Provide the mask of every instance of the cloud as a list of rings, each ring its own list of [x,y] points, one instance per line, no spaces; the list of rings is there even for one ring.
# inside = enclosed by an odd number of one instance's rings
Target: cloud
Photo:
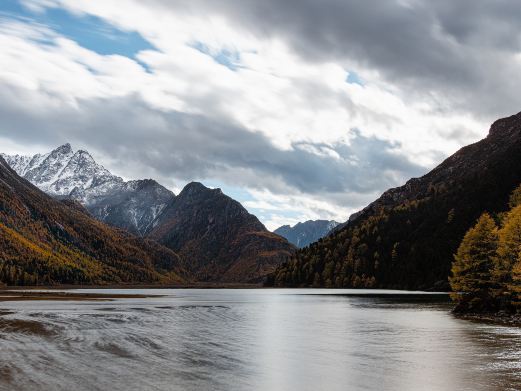
[[[350,212],[363,207],[388,188],[427,171],[449,154],[484,135],[491,119],[517,111],[520,104],[518,73],[520,66],[517,11],[511,2],[461,2],[469,9],[444,0],[435,3],[418,0],[384,1],[371,4],[353,0],[299,1],[151,1],[23,0],[30,10],[24,18],[0,17],[0,95],[1,137],[8,152],[50,148],[67,141],[77,148],[87,148],[107,167],[126,178],[153,177],[175,188],[190,180],[201,180],[247,190],[247,206],[272,225],[285,219],[330,218],[345,220]],[[49,12],[59,10],[70,22],[87,20],[92,28],[109,29],[115,37],[109,54],[97,42],[71,35],[49,23]],[[117,46],[117,38],[130,36],[140,42],[127,57]]]
[[[220,178],[248,188],[297,191],[303,193],[324,195],[328,193],[354,192],[359,193],[372,192],[423,172],[423,168],[396,152],[398,145],[372,137],[366,137],[356,131],[349,141],[333,144],[302,142],[293,143],[290,149],[283,150],[275,145],[262,133],[249,131],[239,126],[209,118],[202,115],[171,111],[165,112],[154,109],[137,95],[109,99],[103,98],[76,101],[77,106],[53,106],[52,99],[26,105],[36,98],[21,90],[0,86],[0,101],[6,101],[12,96],[11,104],[0,106],[0,116],[3,120],[2,127],[10,133],[13,139],[25,144],[35,139],[45,139],[54,144],[69,140],[125,164],[125,169],[115,168],[130,173],[148,170],[161,179],[175,178],[184,180]]]
[[[284,40],[306,61],[352,64],[376,73],[384,80],[398,85],[396,91],[406,93],[411,99],[425,98],[431,93],[435,99],[445,99],[444,110],[467,110],[488,121],[498,116],[517,112],[521,106],[521,98],[518,93],[521,82],[515,75],[520,72],[521,32],[521,9],[516,1],[465,0],[456,2],[449,0],[434,1],[414,0],[363,2],[356,0],[327,0],[318,2],[313,0],[263,1],[248,0],[239,2],[231,0],[215,1],[195,0],[187,7],[183,1],[153,0],[155,4],[166,12],[214,13],[258,36]]]

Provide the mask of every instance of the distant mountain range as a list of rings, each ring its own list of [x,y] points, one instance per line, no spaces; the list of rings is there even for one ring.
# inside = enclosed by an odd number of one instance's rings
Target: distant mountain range
[[[273,232],[285,238],[290,242],[296,246],[296,247],[301,248],[305,247],[315,242],[324,237],[331,232],[331,230],[338,226],[340,224],[336,221],[320,220],[310,220],[305,222],[301,222],[292,227],[288,225],[281,226]]]
[[[150,240],[140,238],[120,229],[112,228],[96,220],[77,202],[69,200],[60,201],[49,196],[18,175],[8,165],[4,159],[0,156],[0,281],[13,285],[30,285],[63,283],[68,284],[93,284],[142,282],[153,283],[182,283],[187,281],[185,272],[181,266],[181,261],[175,252]]]
[[[82,203],[93,216],[104,222],[127,230],[132,233],[143,236],[152,229],[153,222],[165,207],[175,196],[172,192],[151,179],[130,181],[126,182],[121,178],[112,174],[102,166],[96,163],[90,154],[86,150],[73,151],[70,144],[65,144],[48,153],[31,157],[17,155],[13,156],[2,154],[7,163],[21,176],[52,196],[74,199]]]
[[[299,251],[293,259],[278,268],[270,278],[269,283],[279,286],[373,287],[411,289],[449,289],[447,280],[454,254],[465,233],[484,210],[494,214],[505,210],[509,195],[521,182],[521,113],[496,121],[485,139],[461,149],[423,177],[411,179],[403,186],[389,190],[321,241]]]
[[[179,262],[188,273],[190,278],[197,281],[259,282],[278,265],[293,255],[295,248],[283,238],[268,231],[256,217],[250,214],[237,202],[226,196],[218,189],[210,189],[199,183],[189,183],[178,196],[152,179],[128,181],[114,175],[97,163],[87,151],[73,151],[70,144],[65,144],[46,154],[31,156],[1,155],[18,174],[57,199],[76,201],[80,204],[94,217],[102,222],[140,236],[153,239],[176,252],[180,257]]]

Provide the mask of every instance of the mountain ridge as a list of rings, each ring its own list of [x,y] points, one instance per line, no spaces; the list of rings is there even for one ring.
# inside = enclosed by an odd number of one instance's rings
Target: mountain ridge
[[[293,226],[287,225],[282,226],[273,231],[275,233],[284,237],[298,248],[302,248],[307,246],[314,242],[315,242],[329,234],[332,230],[341,223],[331,220],[308,220],[308,221],[298,223]]]
[[[494,121],[486,138],[462,148],[424,176],[407,181],[405,185],[388,190],[329,236],[301,251],[290,261],[279,268],[270,278],[270,283],[281,286],[371,287],[406,289],[448,289],[447,278],[449,274],[452,257],[464,234],[484,210],[496,214],[503,211],[510,193],[521,181],[521,113]]]
[[[280,263],[286,260],[294,251],[293,246],[276,234],[270,233],[256,217],[248,213],[240,203],[223,194],[220,189],[210,189],[197,182],[188,183],[178,196],[151,179],[126,181],[112,174],[102,166],[97,164],[87,151],[74,151],[68,142],[47,154],[30,157],[4,155],[17,170],[34,181],[36,185],[63,202],[84,214],[88,213],[102,222],[140,236],[156,240],[170,248],[180,255],[182,264],[196,279],[214,282],[259,282]]]
[[[219,189],[210,189],[198,182],[190,182],[181,192],[165,209],[156,222],[156,228],[150,233],[149,237],[179,253],[187,269],[192,271],[199,280],[206,281],[249,282],[259,282],[279,264],[291,256],[294,250],[293,246],[280,236],[270,233],[256,217],[248,212],[240,203],[227,196]]]
[[[18,174],[31,182],[45,192],[56,197],[66,197],[80,201],[94,217],[110,225],[125,229],[130,232],[142,236],[152,229],[151,224],[169,201],[176,195],[152,179],[125,181],[120,177],[113,174],[95,161],[88,151],[80,150],[74,152],[70,144],[66,143],[43,155],[39,154],[33,156],[11,155],[0,154]]]
[[[139,238],[123,230],[110,227],[90,216],[81,205],[71,200],[58,200],[48,195],[17,174],[0,155],[0,281],[13,285],[94,284],[121,283],[181,283],[186,281],[184,271],[181,267],[178,254],[150,240]]]

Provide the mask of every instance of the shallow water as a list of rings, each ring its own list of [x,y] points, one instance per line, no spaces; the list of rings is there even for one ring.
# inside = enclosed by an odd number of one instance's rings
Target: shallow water
[[[109,290],[110,293],[140,293],[165,296],[102,302],[90,301],[69,302],[39,301],[0,303],[0,390],[304,390],[521,390],[521,329],[483,324],[456,319],[452,316],[445,296],[392,294],[376,295],[377,291],[319,290]]]

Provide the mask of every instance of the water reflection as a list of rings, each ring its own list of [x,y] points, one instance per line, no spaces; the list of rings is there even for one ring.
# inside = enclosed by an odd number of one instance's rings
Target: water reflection
[[[500,390],[521,388],[521,329],[474,323],[456,319],[450,314],[446,296],[405,296],[397,292],[393,295],[360,295],[364,291],[289,290],[157,290],[134,292],[167,295],[163,297],[118,300],[111,302],[13,302],[0,304],[0,390],[257,390]]]

